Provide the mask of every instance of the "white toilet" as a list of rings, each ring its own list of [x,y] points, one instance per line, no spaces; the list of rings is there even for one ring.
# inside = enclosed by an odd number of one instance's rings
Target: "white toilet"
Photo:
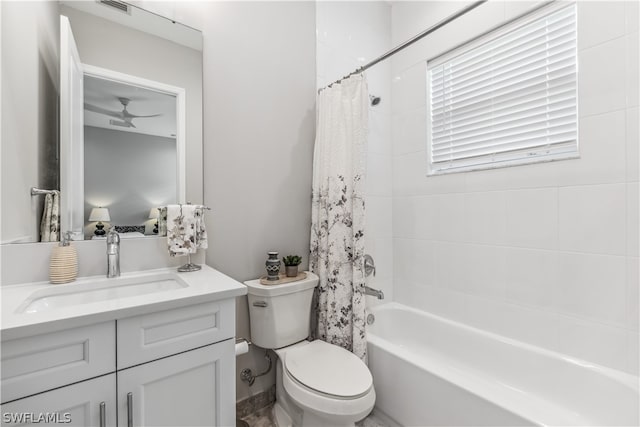
[[[278,357],[276,377],[276,401],[274,412],[279,427],[294,426],[351,426],[371,412],[375,403],[375,392],[371,374],[366,365],[356,356],[343,348],[318,340],[310,342],[306,340],[310,330],[310,317],[313,292],[319,280],[313,273],[307,272],[307,279],[280,285],[262,285],[259,280],[244,282],[248,289],[249,310],[251,327],[251,342],[260,347],[274,350]]]

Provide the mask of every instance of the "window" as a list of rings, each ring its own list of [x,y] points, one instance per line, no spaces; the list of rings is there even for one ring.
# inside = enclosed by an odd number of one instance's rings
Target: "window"
[[[429,175],[578,157],[577,102],[576,5],[566,7],[522,19],[428,62],[429,120]]]

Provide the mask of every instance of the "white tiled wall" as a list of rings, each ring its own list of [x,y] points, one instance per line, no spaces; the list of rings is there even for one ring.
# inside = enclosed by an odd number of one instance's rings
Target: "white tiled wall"
[[[369,137],[367,155],[367,179],[365,191],[366,216],[365,235],[365,244],[367,252],[372,255],[376,263],[377,271],[376,277],[371,277],[368,282],[371,287],[383,289],[387,301],[393,298],[392,275],[393,264],[392,241],[392,175],[390,62],[383,62],[366,71],[370,94],[381,97],[381,101],[377,106],[369,108]],[[316,2],[317,59],[317,83],[319,88],[340,78],[390,49],[391,45],[391,5],[386,2]],[[368,303],[374,304],[378,301],[368,296]]]
[[[376,259],[379,273],[370,286],[383,288],[388,298],[529,342],[622,370],[638,373],[639,158],[638,139],[638,2],[579,2],[579,69],[580,159],[426,178],[426,60],[540,4],[540,2],[490,2],[368,71],[370,91],[384,99],[378,107],[372,108],[368,157],[367,214],[367,249]],[[317,87],[322,87],[469,3],[463,2],[317,2]]]
[[[393,275],[395,300],[551,349],[628,372],[638,374],[639,189],[638,178],[638,55],[638,2],[578,2],[580,159],[426,178],[426,60],[536,6],[539,2],[489,2],[391,58],[393,177]],[[458,2],[393,2],[392,7],[392,39],[396,44],[466,4]]]

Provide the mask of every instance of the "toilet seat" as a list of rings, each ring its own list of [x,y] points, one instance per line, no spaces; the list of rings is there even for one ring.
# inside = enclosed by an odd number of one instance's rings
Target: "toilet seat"
[[[354,354],[338,346],[330,344],[320,340],[316,340],[305,345],[287,351],[284,363],[286,372],[298,385],[332,398],[343,399],[356,399],[367,394],[373,385],[373,379],[366,365]]]
[[[351,425],[356,421],[365,417],[371,410],[375,403],[376,396],[371,375],[366,365],[356,356],[340,347],[319,340],[308,343],[297,344],[294,348],[277,350],[283,363],[282,383],[289,397],[299,406],[305,410],[318,414],[321,418],[328,417],[337,425]],[[355,384],[347,385],[347,381],[333,381],[342,374],[347,378],[355,378]],[[302,381],[294,376],[291,371],[303,379]],[[325,374],[324,383],[320,378]],[[353,369],[352,374],[346,371]],[[337,361],[343,365],[336,365]]]
[[[370,413],[375,403],[376,395],[373,386],[363,395],[358,397],[349,399],[334,397],[318,392],[300,384],[289,374],[285,372],[282,379],[284,388],[292,401],[303,409],[320,415],[321,417],[329,415],[333,420],[347,420],[352,423],[363,418]]]

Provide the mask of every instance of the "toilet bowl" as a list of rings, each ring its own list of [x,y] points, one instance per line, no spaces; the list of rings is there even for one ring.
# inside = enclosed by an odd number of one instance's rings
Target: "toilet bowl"
[[[304,341],[295,345],[274,351],[278,356],[281,368],[282,389],[279,397],[288,399],[303,411],[301,426],[353,426],[355,422],[362,419],[371,412],[375,403],[375,393],[372,376],[366,365],[356,356],[340,347],[317,340],[312,342]]]
[[[318,282],[318,276],[306,271],[307,279],[281,285],[262,285],[259,280],[245,282],[248,292],[252,342],[260,347],[273,349],[278,357],[276,368],[276,401],[274,413],[279,427],[300,427],[317,426],[350,427],[368,415],[374,407],[376,397],[371,374],[364,362],[350,352],[340,347],[320,340],[307,341],[313,291]]]

